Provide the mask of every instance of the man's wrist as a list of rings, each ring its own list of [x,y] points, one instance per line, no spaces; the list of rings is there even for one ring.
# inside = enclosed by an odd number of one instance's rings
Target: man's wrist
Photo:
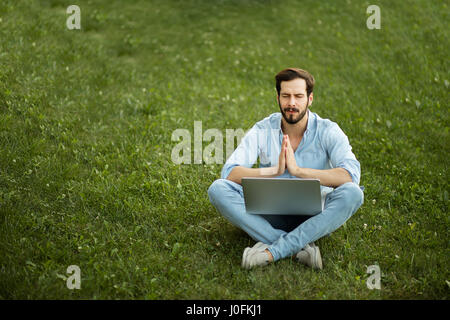
[[[303,170],[302,168],[297,166],[295,170],[295,176],[301,178],[302,178],[303,174]]]
[[[277,176],[278,174],[278,168],[277,166],[273,166],[273,167],[260,168],[260,175],[265,176]]]
[[[280,168],[278,166],[274,166],[273,169],[273,175],[275,176],[279,176],[283,174],[285,172],[280,172]]]

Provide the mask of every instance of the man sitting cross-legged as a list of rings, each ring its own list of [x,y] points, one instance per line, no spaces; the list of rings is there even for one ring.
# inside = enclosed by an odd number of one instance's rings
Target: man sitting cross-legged
[[[246,248],[243,253],[242,266],[248,268],[265,265],[278,260],[295,255],[298,261],[313,268],[322,269],[322,261],[319,247],[313,242],[336,230],[356,212],[363,202],[363,192],[359,186],[360,176],[360,165],[352,151],[347,137],[337,124],[327,119],[323,119],[308,109],[313,101],[314,77],[306,71],[290,68],[282,71],[276,75],[277,97],[280,113],[275,113],[256,123],[244,137],[239,145],[224,165],[221,174],[221,179],[214,181],[208,190],[210,201],[221,214],[234,225],[242,229],[257,242],[252,248]],[[300,216],[284,216],[256,215],[246,213],[241,181],[242,177],[254,177],[313,178],[320,180],[322,194],[324,198],[324,207],[321,213],[307,218]],[[259,156],[261,168],[252,168]]]

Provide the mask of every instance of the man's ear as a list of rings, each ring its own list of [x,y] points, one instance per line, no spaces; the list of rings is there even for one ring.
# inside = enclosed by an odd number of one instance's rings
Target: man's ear
[[[312,105],[313,99],[313,93],[311,93],[309,97],[310,102],[309,105]]]

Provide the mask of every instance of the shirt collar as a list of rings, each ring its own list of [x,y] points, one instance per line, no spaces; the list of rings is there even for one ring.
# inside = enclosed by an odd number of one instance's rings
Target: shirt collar
[[[316,114],[312,112],[308,109],[308,120],[306,128],[304,135],[309,135],[314,129],[315,122],[316,118]],[[278,122],[277,120],[277,128],[278,128],[281,135],[283,135],[282,128],[281,130],[282,115],[280,112],[280,118]]]

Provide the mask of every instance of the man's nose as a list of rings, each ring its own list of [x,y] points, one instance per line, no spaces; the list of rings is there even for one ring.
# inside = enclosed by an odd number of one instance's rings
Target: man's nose
[[[295,97],[293,96],[292,95],[289,99],[289,106],[295,106]]]

